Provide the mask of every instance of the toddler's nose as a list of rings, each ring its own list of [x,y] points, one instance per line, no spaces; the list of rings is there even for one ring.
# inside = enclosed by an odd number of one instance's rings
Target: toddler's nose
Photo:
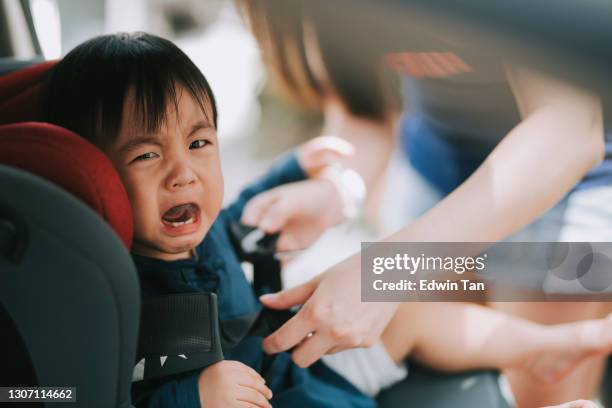
[[[167,186],[170,190],[174,190],[182,188],[195,183],[196,178],[195,174],[191,168],[188,163],[184,162],[178,161],[173,167],[171,172],[168,178]]]

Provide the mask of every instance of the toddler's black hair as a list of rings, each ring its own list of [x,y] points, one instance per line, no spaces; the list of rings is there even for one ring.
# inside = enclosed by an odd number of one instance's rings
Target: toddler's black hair
[[[206,117],[216,129],[217,125],[217,111],[213,93],[205,77],[190,59],[172,42],[151,34],[138,32],[98,36],[76,47],[54,66],[46,81],[41,116],[41,120],[62,126],[79,134],[96,145],[104,147],[115,141],[122,124],[123,109],[128,93],[132,92],[135,111],[141,124],[149,132],[156,132],[164,121],[170,101],[178,109],[177,85],[185,88],[199,105]]]

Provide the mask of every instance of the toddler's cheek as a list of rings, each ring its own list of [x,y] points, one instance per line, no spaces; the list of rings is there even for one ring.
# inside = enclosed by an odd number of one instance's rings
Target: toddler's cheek
[[[222,191],[217,191],[215,192],[211,192],[211,194],[208,194],[204,202],[203,211],[206,219],[209,224],[208,226],[210,229],[210,226],[218,216],[221,210],[223,197]]]
[[[153,229],[157,227],[161,222],[157,219],[153,219],[153,217],[149,215],[142,209],[137,206],[132,206],[132,215],[134,227],[134,237],[141,240],[148,238],[152,235]]]

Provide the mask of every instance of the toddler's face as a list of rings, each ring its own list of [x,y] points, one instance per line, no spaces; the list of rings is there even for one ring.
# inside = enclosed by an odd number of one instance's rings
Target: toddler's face
[[[212,122],[208,120],[193,97],[181,87],[177,87],[178,114],[172,102],[167,108],[166,120],[155,134],[151,134],[138,127],[131,98],[127,98],[124,108],[123,121],[118,138],[106,151],[113,162],[126,188],[131,204],[134,222],[134,240],[132,250],[138,254],[166,260],[182,259],[190,256],[190,251],[200,243],[220,211],[223,194],[223,182],[216,131]]]

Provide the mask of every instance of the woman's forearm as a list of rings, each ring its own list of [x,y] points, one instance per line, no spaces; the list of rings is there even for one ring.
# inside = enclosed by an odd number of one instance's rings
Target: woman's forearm
[[[355,170],[360,174],[369,190],[379,181],[387,166],[394,147],[394,135],[393,121],[389,119],[385,121],[377,121],[352,115],[346,109],[340,102],[328,101],[325,106],[325,122],[322,134],[337,136],[349,141],[355,147],[355,154],[343,160],[343,165]]]
[[[579,116],[577,110],[570,107],[553,105],[539,107],[507,135],[471,177],[441,202],[411,225],[389,237],[389,241],[458,241],[497,242],[527,225],[555,204],[595,165],[600,161],[603,154],[603,128],[601,116]]]

